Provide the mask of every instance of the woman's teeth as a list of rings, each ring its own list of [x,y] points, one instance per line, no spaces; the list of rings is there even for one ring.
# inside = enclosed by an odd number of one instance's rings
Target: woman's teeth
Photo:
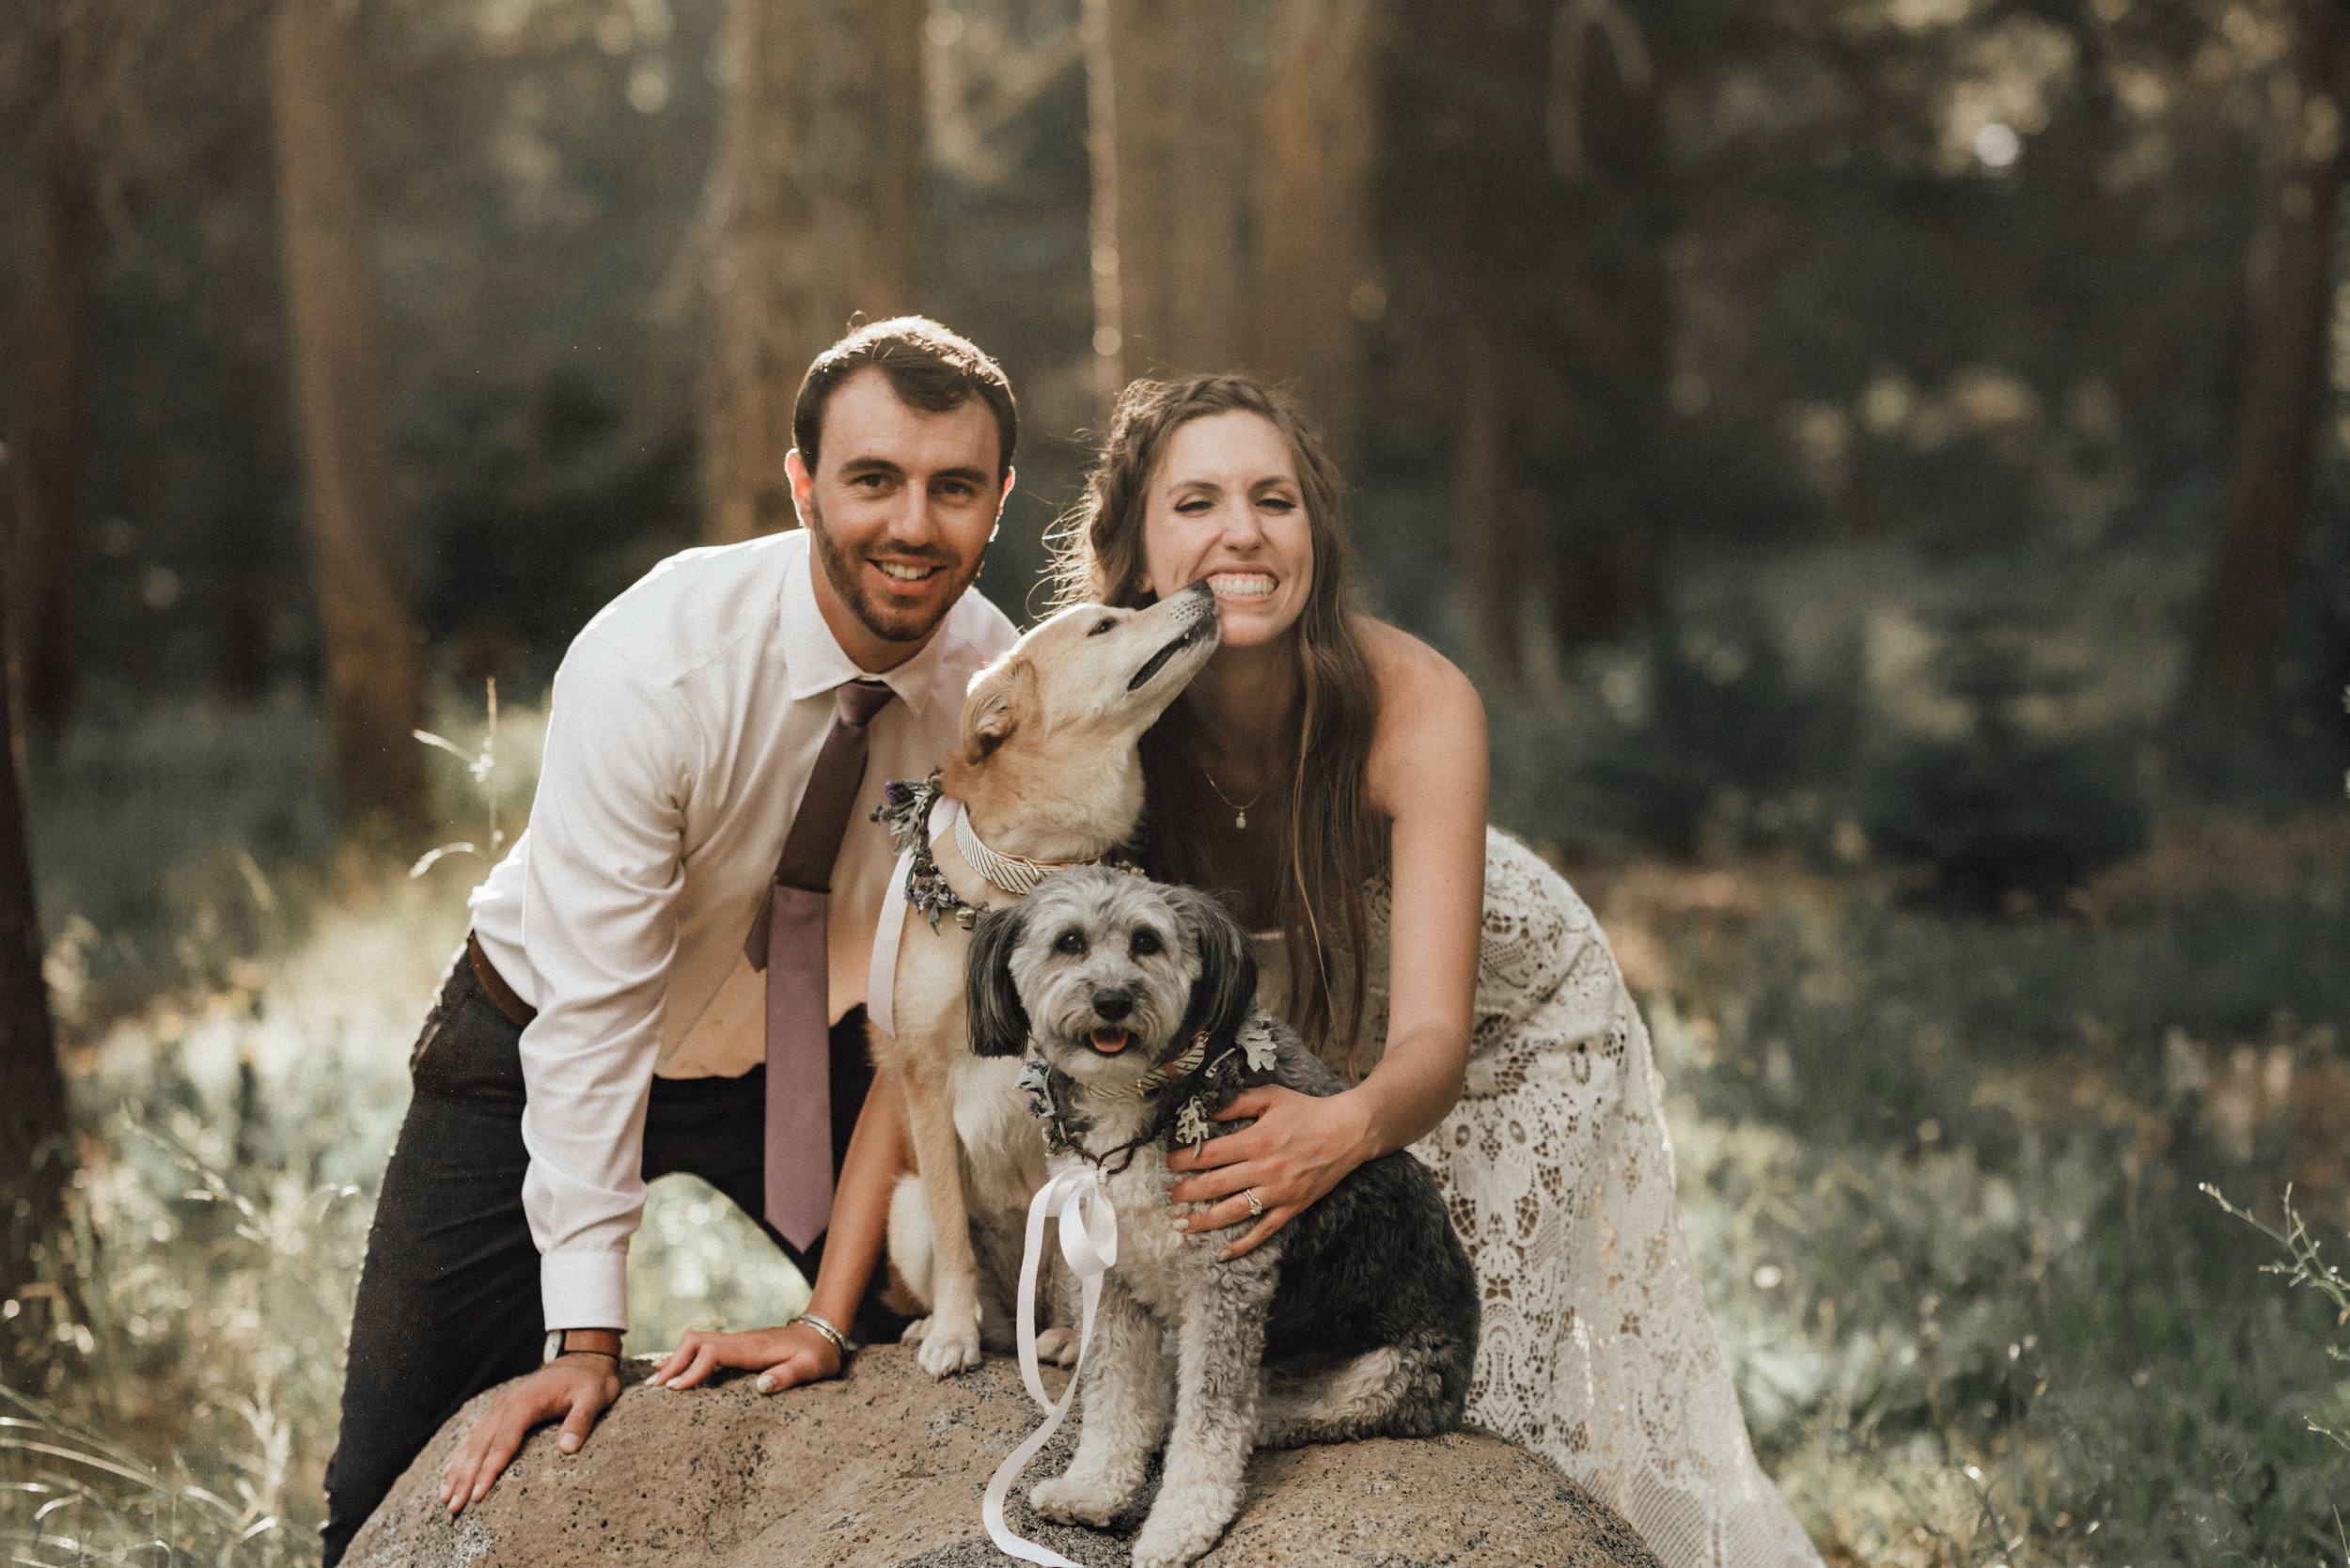
[[[876,560],[875,565],[885,574],[897,580],[910,582],[922,581],[936,571],[936,567]]]
[[[1254,599],[1271,596],[1277,584],[1270,574],[1249,573],[1224,573],[1213,575],[1208,578],[1213,592],[1218,598],[1240,599]]]

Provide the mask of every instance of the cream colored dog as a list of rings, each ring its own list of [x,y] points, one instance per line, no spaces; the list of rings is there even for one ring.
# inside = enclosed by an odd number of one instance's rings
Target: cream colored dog
[[[1214,595],[1203,582],[1141,611],[1082,604],[1056,614],[973,680],[965,704],[961,750],[943,767],[942,792],[958,801],[981,849],[967,855],[956,831],[929,845],[939,877],[964,906],[1000,907],[1026,894],[1024,867],[1049,869],[1097,861],[1126,840],[1140,821],[1145,794],[1137,742],[1213,653],[1219,642]],[[917,1169],[893,1195],[888,1247],[899,1279],[931,1314],[907,1336],[919,1335],[918,1363],[934,1377],[974,1367],[981,1360],[984,1294],[989,1340],[1008,1350],[1025,1208],[1045,1178],[1045,1149],[1016,1086],[1020,1058],[979,1058],[968,1051],[964,987],[969,929],[951,915],[938,920],[908,904],[892,986],[895,1034],[870,1031],[875,1063],[901,1087]],[[1065,1349],[1065,1330],[1040,1347],[1047,1356]]]

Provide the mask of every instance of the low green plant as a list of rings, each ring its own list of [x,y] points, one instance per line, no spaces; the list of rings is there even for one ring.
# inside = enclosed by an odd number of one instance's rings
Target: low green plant
[[[2286,1260],[2263,1264],[2263,1272],[2282,1276],[2290,1288],[2308,1288],[2331,1302],[2336,1309],[2335,1328],[2350,1324],[2350,1278],[2321,1256],[2321,1246],[2293,1201],[2293,1188],[2288,1183],[2280,1200],[2282,1225],[2273,1226],[2251,1212],[2232,1205],[2217,1188],[2206,1184],[2200,1188],[2224,1211],[2245,1222],[2284,1250]],[[2328,1415],[2329,1419],[2342,1421],[2342,1426],[2326,1425],[2312,1417],[2308,1422],[2309,1429],[2350,1451],[2350,1379],[2337,1392],[2335,1403],[2342,1407],[2342,1413]],[[2334,1360],[2350,1364],[2350,1352],[2337,1345],[2326,1345],[2326,1355]]]
[[[1838,1552],[1867,1562],[2342,1563],[2333,1508],[2350,1490],[2344,1452],[2311,1436],[2350,1406],[2321,1270],[2306,1224],[2280,1231],[2315,1291],[2288,1296],[2249,1289],[2262,1259],[2249,1233],[2192,1198],[2198,1183],[2273,1184],[2292,1151],[2281,1110],[2232,1145],[2191,1074],[2166,1074],[2157,1011],[2129,1030],[2057,1010],[2109,996],[2096,969],[2154,973],[2173,1016],[2225,1020],[2235,953],[2202,949],[2193,921],[2103,939],[2049,921],[1989,922],[1900,913],[1864,898],[1834,910],[1784,900],[1724,957],[1686,954],[1684,996],[1653,998],[1649,1010],[1675,1137],[1684,1225],[1760,1452],[1815,1534]],[[2264,968],[2278,1007],[2326,1018],[2328,978]],[[2249,929],[2324,929],[2336,914],[2323,901],[2272,900]],[[2288,1049],[2307,1070],[2330,1060],[2329,1029],[2311,1027],[2290,1047],[2256,1034],[2266,1060]],[[2068,966],[2086,982],[2069,996],[2056,980]]]

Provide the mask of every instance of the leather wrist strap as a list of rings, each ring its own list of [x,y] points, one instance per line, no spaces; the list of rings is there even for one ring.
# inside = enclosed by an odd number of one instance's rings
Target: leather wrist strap
[[[620,1352],[605,1350],[589,1346],[571,1347],[567,1337],[573,1329],[550,1330],[547,1334],[543,1358],[548,1364],[563,1356],[583,1354],[603,1356],[612,1359],[617,1364],[625,1357]]]

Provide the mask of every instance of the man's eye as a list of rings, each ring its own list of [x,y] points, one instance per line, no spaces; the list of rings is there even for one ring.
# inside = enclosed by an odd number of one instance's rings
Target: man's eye
[[[1053,950],[1057,953],[1068,956],[1084,957],[1088,950],[1088,945],[1085,937],[1081,932],[1073,930],[1063,933],[1055,942]]]
[[[1132,956],[1138,957],[1156,955],[1164,950],[1162,940],[1155,931],[1148,927],[1136,930],[1131,941],[1130,951]]]
[[[1105,618],[1095,625],[1086,634],[1089,637],[1104,634],[1115,629],[1118,623],[1114,618]]]

